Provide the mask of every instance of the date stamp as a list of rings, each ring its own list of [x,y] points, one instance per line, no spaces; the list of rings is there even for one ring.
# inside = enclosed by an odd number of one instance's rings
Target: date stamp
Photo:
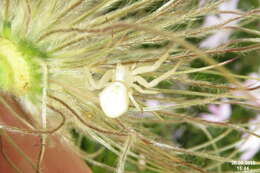
[[[256,165],[256,162],[254,161],[246,161],[243,160],[239,161],[233,161],[232,160],[231,165],[233,165],[237,172],[238,171],[249,173],[251,172],[250,169],[251,166]]]

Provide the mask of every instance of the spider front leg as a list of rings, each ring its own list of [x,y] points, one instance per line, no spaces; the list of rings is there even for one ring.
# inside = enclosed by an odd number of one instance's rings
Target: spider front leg
[[[147,88],[151,88],[156,86],[157,85],[162,81],[168,78],[175,73],[178,67],[179,67],[182,62],[183,61],[179,61],[174,67],[173,69],[156,78],[149,82],[146,81],[143,77],[139,76],[135,76],[134,79],[137,82],[141,85]]]
[[[164,55],[159,58],[153,65],[149,66],[145,66],[139,67],[133,70],[132,73],[134,75],[142,74],[143,73],[152,72],[158,69],[161,65],[168,57],[169,56],[168,54],[168,50]]]
[[[99,81],[95,81],[92,76],[92,75],[87,67],[85,69],[86,78],[90,86],[89,85],[89,90],[96,90],[104,88],[108,82],[112,79],[113,74],[113,70],[106,71],[104,75],[103,75]]]

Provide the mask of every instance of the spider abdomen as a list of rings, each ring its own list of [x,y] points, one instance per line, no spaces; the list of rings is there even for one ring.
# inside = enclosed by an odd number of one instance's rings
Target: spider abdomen
[[[126,112],[128,110],[129,104],[128,90],[126,86],[123,83],[119,82],[113,82],[105,88],[104,89],[99,95],[100,103],[102,109],[107,116],[111,118],[115,118],[120,116]]]

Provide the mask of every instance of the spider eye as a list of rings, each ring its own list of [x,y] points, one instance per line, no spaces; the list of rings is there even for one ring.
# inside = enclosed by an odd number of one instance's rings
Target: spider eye
[[[125,85],[119,82],[114,82],[108,86],[100,93],[99,98],[101,107],[104,112],[107,116],[111,118],[115,118],[120,116],[128,110],[129,102],[128,93],[127,89]]]

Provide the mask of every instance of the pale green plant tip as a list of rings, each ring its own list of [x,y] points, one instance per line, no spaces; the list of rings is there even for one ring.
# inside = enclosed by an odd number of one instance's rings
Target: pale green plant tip
[[[1,38],[0,41],[0,48],[2,60],[3,63],[1,63],[2,68],[3,72],[2,74],[3,78],[1,78],[2,88],[8,92],[9,92],[15,95],[21,95],[19,96],[28,95],[37,95],[36,88],[40,88],[40,80],[36,77],[41,77],[37,75],[38,68],[35,72],[33,59],[27,55],[27,52],[23,52],[18,49],[17,46],[7,39]]]

